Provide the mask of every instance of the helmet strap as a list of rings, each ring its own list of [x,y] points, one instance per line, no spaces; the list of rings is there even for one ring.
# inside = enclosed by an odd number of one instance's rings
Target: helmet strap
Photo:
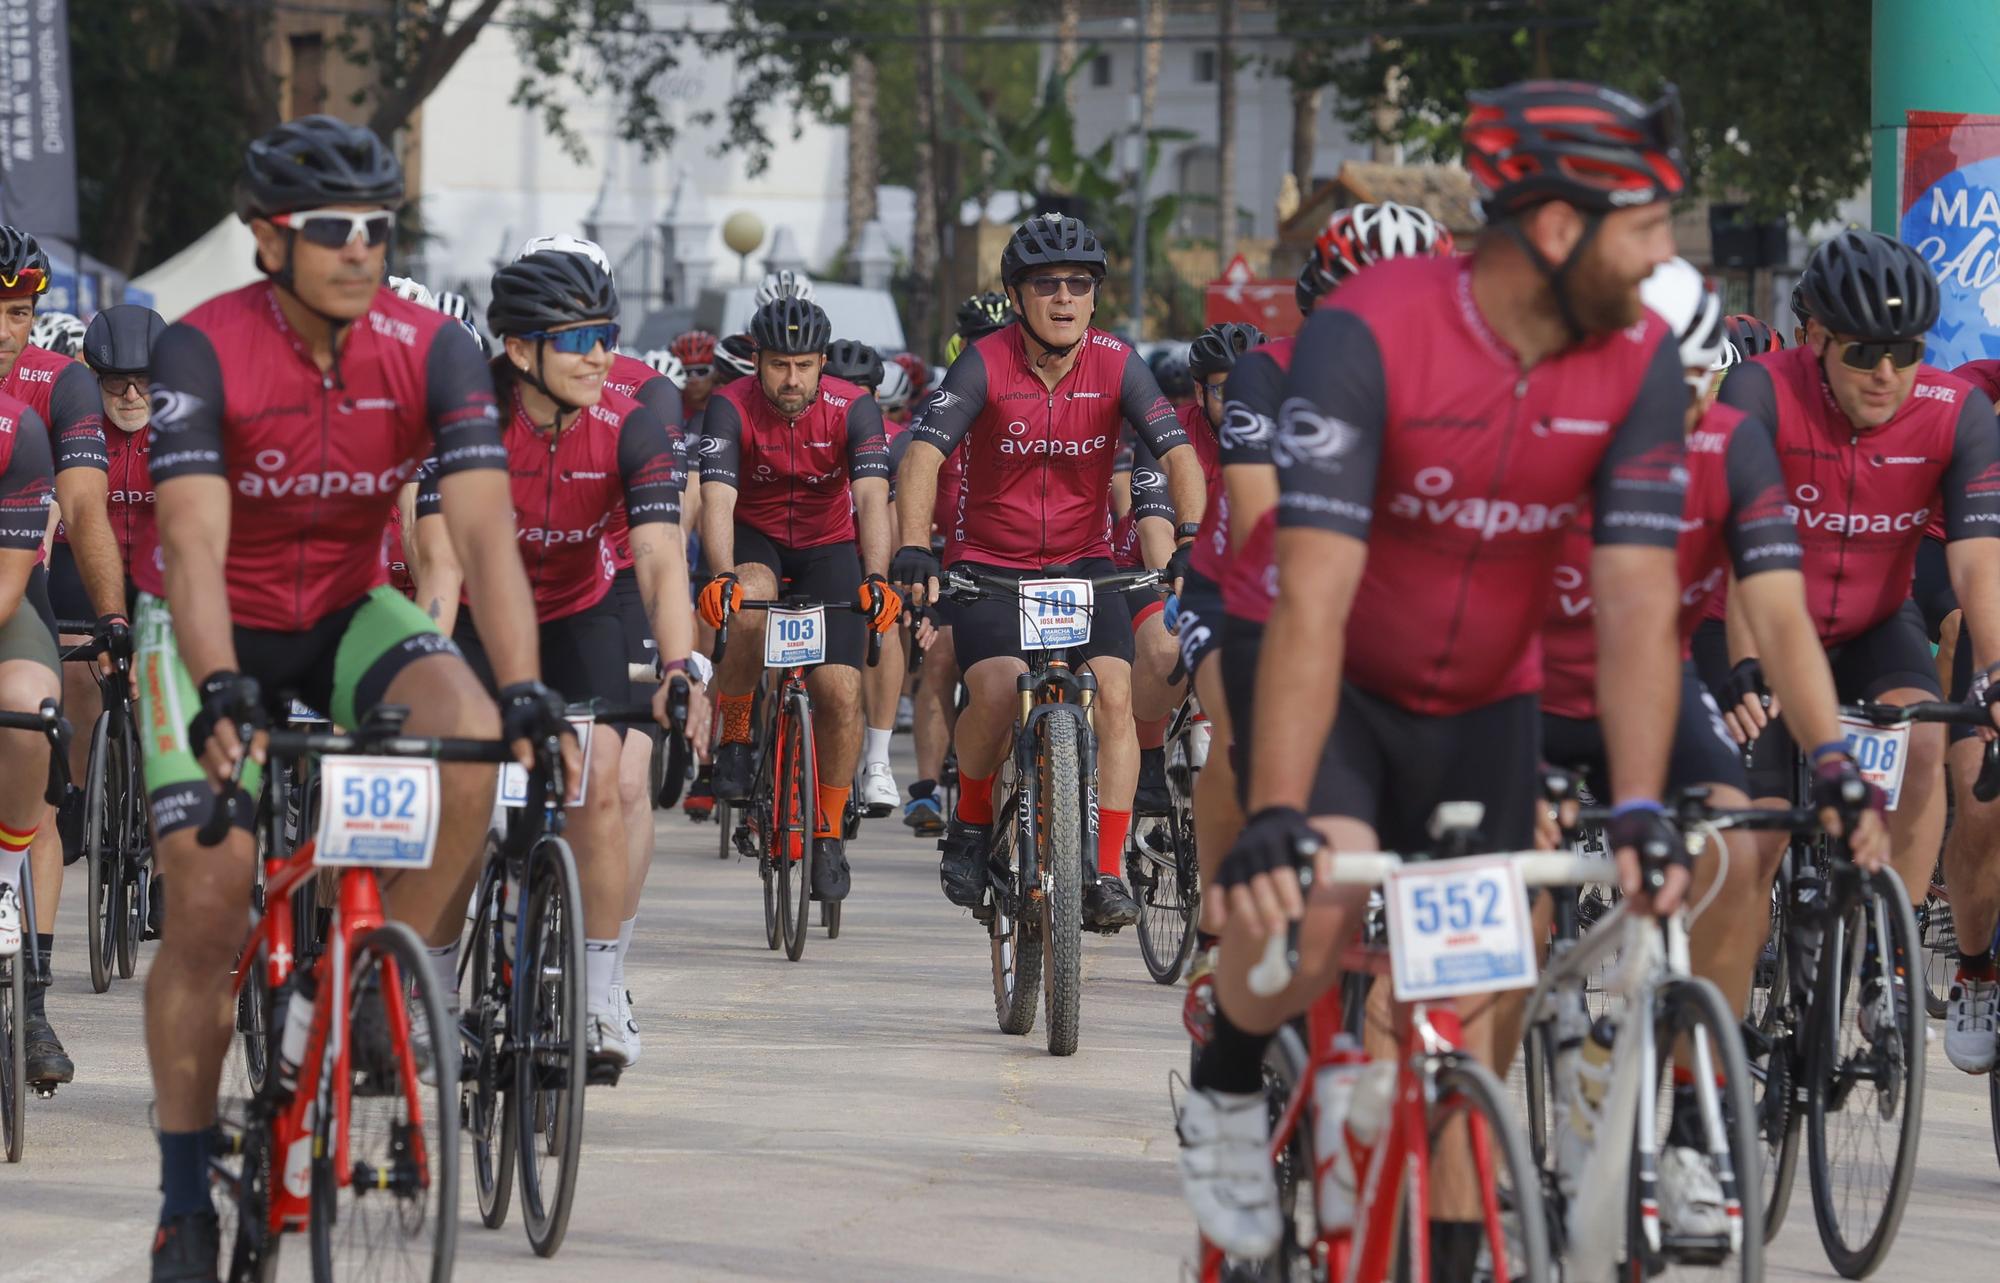
[[[1050,363],[1066,359],[1083,341],[1082,337],[1071,344],[1059,347],[1042,338],[1035,330],[1029,320],[1027,312],[1020,297],[1020,288],[1018,283],[1010,287],[1015,293],[1014,305],[1018,322],[1022,330],[1043,352],[1032,359],[1038,369],[1046,368]]]
[[[550,389],[545,378],[545,362],[548,339],[537,339],[535,358],[532,369],[515,368],[519,378],[552,402],[556,411],[553,420],[547,425],[535,424],[536,429],[555,433],[562,429],[565,416],[574,416],[582,408],[564,400]]]
[[[1600,230],[1603,222],[1603,214],[1580,212],[1584,219],[1584,232],[1560,265],[1552,264],[1527,237],[1518,219],[1510,220],[1503,225],[1506,232],[1548,283],[1560,316],[1573,341],[1580,341],[1588,335],[1577,317],[1568,290],[1568,277]]]

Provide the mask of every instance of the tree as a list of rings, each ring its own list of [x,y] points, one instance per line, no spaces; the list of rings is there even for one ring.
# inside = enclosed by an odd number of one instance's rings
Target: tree
[[[1237,103],[1235,38],[1237,21],[1237,5],[1225,3],[1219,6],[1219,27],[1217,52],[1218,92],[1218,244],[1217,248],[1218,276],[1236,254],[1238,200],[1236,162]]]

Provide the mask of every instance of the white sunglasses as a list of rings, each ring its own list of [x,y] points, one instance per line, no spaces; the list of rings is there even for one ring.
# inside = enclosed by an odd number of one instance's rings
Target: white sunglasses
[[[271,220],[275,225],[297,231],[308,243],[337,250],[360,242],[374,248],[386,244],[393,228],[393,216],[389,211],[379,210],[362,213],[337,209],[315,209],[297,211],[276,215]]]

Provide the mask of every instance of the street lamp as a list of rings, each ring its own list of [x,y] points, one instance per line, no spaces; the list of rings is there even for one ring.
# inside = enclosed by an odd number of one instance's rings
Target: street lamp
[[[747,279],[747,257],[762,244],[765,236],[765,227],[761,218],[753,212],[746,210],[739,210],[728,215],[724,221],[722,229],[725,245],[739,256],[739,282]]]

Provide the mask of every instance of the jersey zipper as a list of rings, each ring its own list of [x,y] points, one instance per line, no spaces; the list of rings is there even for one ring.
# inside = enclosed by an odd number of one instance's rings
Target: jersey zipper
[[[1455,649],[1456,641],[1464,621],[1474,567],[1480,558],[1484,540],[1476,539],[1465,559],[1465,573],[1459,577],[1457,598],[1441,651],[1434,665],[1422,697],[1425,701],[1433,699]],[[1519,417],[1529,386],[1528,375],[1524,372],[1517,378],[1503,436],[1486,492],[1488,512],[1498,498]]]
[[[328,472],[331,400],[335,381],[331,372],[322,371],[321,376],[322,395],[321,402],[321,427],[319,461],[320,485],[315,487],[315,494],[303,537],[296,541],[298,560],[298,570],[295,580],[294,627],[301,630],[305,627],[303,600],[306,571],[306,550],[317,524],[322,498],[319,491],[324,488],[324,479]]]
[[[1830,603],[1828,624],[1830,629],[1840,620],[1840,598],[1845,572],[1845,561],[1849,543],[1852,537],[1854,492],[1858,468],[1855,454],[1861,434],[1851,431],[1848,454],[1845,460],[1847,475],[1844,529],[1841,537]]]
[[[552,432],[549,440],[547,464],[547,478],[545,486],[545,505],[542,521],[543,537],[533,585],[537,592],[541,585],[549,549],[553,515],[553,500],[557,470],[556,459],[560,428],[556,432]]]

